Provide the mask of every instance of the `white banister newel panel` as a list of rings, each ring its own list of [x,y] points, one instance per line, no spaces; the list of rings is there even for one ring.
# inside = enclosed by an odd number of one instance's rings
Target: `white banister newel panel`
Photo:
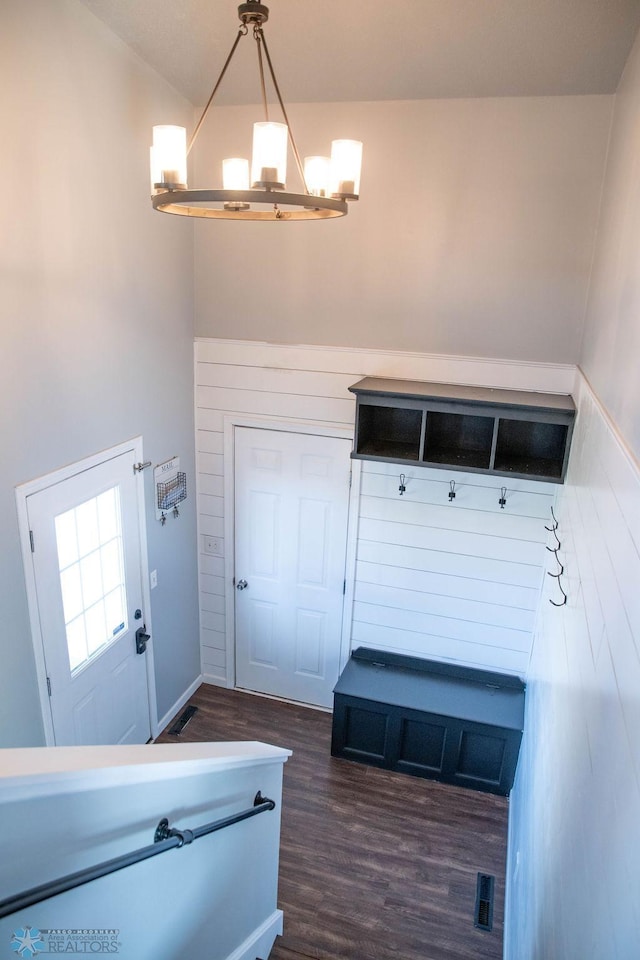
[[[257,791],[276,802],[275,810],[263,813],[42,902],[0,920],[0,941],[9,956],[13,933],[30,927],[39,931],[46,946],[55,941],[49,952],[78,952],[79,935],[53,931],[83,930],[86,944],[102,936],[111,954],[125,958],[171,960],[187,956],[205,956],[210,960],[255,960],[256,956],[268,956],[275,936],[282,931],[282,913],[276,908],[283,764],[291,752],[255,742],[161,745],[128,747],[59,748],[3,751],[0,779],[0,817],[12,829],[3,831],[0,901],[35,886],[155,843],[154,831],[163,817],[176,829],[193,829],[252,807]]]

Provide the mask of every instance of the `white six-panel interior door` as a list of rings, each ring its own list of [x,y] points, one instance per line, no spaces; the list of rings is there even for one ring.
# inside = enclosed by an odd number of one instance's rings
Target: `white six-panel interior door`
[[[332,705],[332,691],[339,674],[348,522],[351,441],[341,438],[236,426],[234,432],[235,524],[235,608],[236,686],[326,708]]]

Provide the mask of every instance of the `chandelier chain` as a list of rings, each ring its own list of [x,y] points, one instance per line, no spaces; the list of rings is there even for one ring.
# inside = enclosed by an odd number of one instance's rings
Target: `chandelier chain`
[[[269,114],[264,69],[262,54],[262,48],[261,44],[263,39],[262,28],[258,25],[254,25],[254,38],[256,42],[258,59],[260,82],[265,117],[265,121],[269,121]]]
[[[264,33],[260,29],[262,42],[264,49],[270,73],[278,101],[288,130],[288,134],[298,171],[303,187],[305,193],[309,195],[309,191],[304,174],[303,166],[283,100],[272,63]]]
[[[244,23],[239,28],[238,33],[235,39],[230,52],[224,64],[205,107],[200,117],[188,144],[187,151],[188,156],[195,142],[202,125],[207,115],[216,93],[223,79],[227,69],[235,53],[237,47],[242,37],[247,35],[248,29]]]

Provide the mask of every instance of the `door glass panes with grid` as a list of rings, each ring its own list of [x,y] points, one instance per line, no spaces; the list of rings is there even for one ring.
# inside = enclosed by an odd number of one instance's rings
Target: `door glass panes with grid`
[[[77,671],[107,648],[127,626],[127,609],[124,574],[122,528],[119,488],[115,486],[67,511],[55,517],[56,539],[70,672]]]

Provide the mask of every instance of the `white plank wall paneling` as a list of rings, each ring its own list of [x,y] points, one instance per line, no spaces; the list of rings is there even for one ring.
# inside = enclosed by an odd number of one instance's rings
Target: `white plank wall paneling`
[[[579,413],[567,481],[558,498],[560,561],[566,569],[561,581],[568,596],[567,605],[555,608],[547,601],[563,599],[554,578],[547,578],[536,630],[528,680],[525,732],[511,806],[507,886],[509,891],[504,956],[510,960],[539,960],[550,957],[626,960],[637,956],[640,939],[640,836],[636,825],[640,806],[640,589],[640,472],[584,382],[578,396]],[[549,571],[558,571],[550,554]]]
[[[426,468],[369,462],[363,464],[352,637],[354,643],[525,675],[547,550],[545,528],[556,493],[555,485]],[[399,473],[404,473],[406,492],[399,495]],[[501,487],[506,487],[506,506],[500,507]],[[449,501],[450,483],[455,482],[455,498]]]
[[[543,529],[556,486],[451,472],[366,463],[364,468],[360,508],[352,642],[522,674],[526,668],[543,563]],[[196,408],[202,652],[203,676],[211,682],[234,683],[225,655],[225,590],[224,417],[233,414],[274,421],[282,420],[353,428],[356,401],[347,387],[367,375],[569,393],[573,386],[576,370],[572,366],[429,356],[371,351],[197,339],[195,346],[196,372]],[[405,496],[399,499],[397,488],[400,471],[410,478]],[[214,556],[204,551],[207,538],[215,538],[220,552]],[[508,486],[507,507],[499,509],[500,485]],[[448,503],[449,478],[456,480],[456,500]]]

